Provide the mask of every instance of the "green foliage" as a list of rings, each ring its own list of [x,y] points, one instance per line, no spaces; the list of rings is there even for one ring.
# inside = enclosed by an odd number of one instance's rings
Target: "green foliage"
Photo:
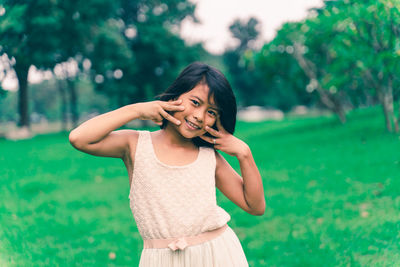
[[[59,122],[62,108],[60,98],[58,81],[54,79],[50,80],[46,80],[39,84],[31,84],[31,103],[29,113],[40,118],[42,118],[51,123]],[[93,85],[88,77],[81,77],[76,82],[76,86],[80,94],[78,101],[81,119],[86,119],[91,114],[105,113],[117,107],[109,98],[94,90]],[[0,123],[13,122],[17,121],[18,113],[15,112],[18,102],[18,92],[12,91],[5,91],[8,93],[4,98],[0,99]]]
[[[282,122],[238,123],[237,135],[249,144],[263,178],[267,205],[266,214],[258,218],[247,214],[218,192],[218,203],[231,214],[232,219],[229,224],[238,235],[251,266],[396,266],[400,264],[400,248],[398,240],[400,197],[399,163],[398,154],[400,147],[399,136],[386,134],[381,127],[382,116],[378,107],[350,112],[350,119],[345,128],[332,117],[286,119]],[[49,266],[137,266],[142,246],[142,242],[129,209],[129,187],[127,174],[123,162],[116,159],[94,157],[75,150],[68,144],[68,137],[66,133],[38,136],[32,139],[17,142],[0,140],[0,148],[8,153],[0,153],[0,167],[3,171],[0,186],[3,200],[0,204],[0,245],[1,249],[0,266]],[[238,170],[238,164],[234,158],[227,156],[227,160]],[[110,251],[117,255],[114,260],[109,258]]]
[[[369,0],[363,1],[341,0],[339,1],[324,1],[324,7],[311,9],[307,18],[300,22],[292,22],[284,24],[271,42],[265,45],[263,49],[247,61],[254,62],[256,69],[262,73],[264,85],[276,91],[292,90],[301,103],[310,104],[314,98],[305,95],[311,92],[319,97],[320,102],[344,119],[344,110],[356,107],[371,105],[378,102],[383,105],[387,128],[390,132],[390,121],[393,120],[395,127],[398,127],[398,116],[394,116],[393,101],[399,101],[399,85],[400,27],[400,6],[398,1],[383,0],[377,1]],[[284,101],[291,107],[295,102],[293,97],[287,97],[291,94],[283,94]]]
[[[17,114],[15,111],[17,107],[17,94],[16,92],[4,91],[6,92],[4,96],[0,98],[0,122],[8,122],[17,121]]]
[[[105,23],[104,31],[99,31],[94,42],[94,51],[88,55],[92,63],[92,75],[97,84],[97,89],[117,98],[119,106],[139,101],[149,100],[166,89],[173,81],[183,67],[193,61],[198,60],[205,52],[200,45],[188,47],[179,36],[178,31],[183,18],[192,17],[195,21],[194,12],[195,5],[186,0],[166,1],[120,1],[120,11],[115,19]],[[122,77],[115,77],[115,71],[122,73]]]
[[[236,49],[242,52],[248,49],[250,45],[251,47],[251,42],[255,41],[259,35],[259,31],[258,26],[259,26],[259,22],[256,18],[250,17],[247,22],[241,22],[241,21],[237,19],[230,25],[229,29],[233,37],[239,41],[239,47]]]
[[[252,44],[256,41],[259,35],[258,25],[259,23],[257,19],[254,18],[250,18],[246,21],[241,21],[238,19],[231,24],[229,28],[233,37],[240,43],[236,48],[229,48],[223,55],[223,61],[229,73],[228,77],[235,92],[237,93],[238,97],[239,106],[260,105],[265,105],[268,101],[266,100],[265,93],[267,90],[264,85],[260,81],[262,78],[261,73],[254,69],[254,67],[246,65],[246,60],[252,56],[253,52]]]
[[[29,106],[27,78],[29,68],[32,64],[38,69],[53,69],[56,64],[73,60],[78,63],[79,71],[89,71],[97,89],[112,98],[119,106],[138,101],[147,100],[166,89],[183,67],[206,53],[200,44],[189,48],[179,36],[179,28],[183,19],[190,17],[196,21],[194,14],[195,4],[185,0],[173,0],[166,3],[157,0],[149,1],[138,0],[130,1],[91,0],[53,1],[42,0],[25,2],[9,0],[0,2],[5,13],[0,18],[0,55],[6,54],[12,61],[10,65],[16,72],[19,83],[20,91],[24,92],[19,98],[20,115],[23,119],[22,125],[29,125]],[[63,74],[57,73],[58,78],[67,80],[69,99],[75,123],[78,117],[76,104],[77,94],[75,90],[76,74],[67,69],[62,64]]]
[[[0,100],[6,97],[8,92],[8,91],[3,89],[3,87],[2,89],[0,85]]]
[[[55,4],[49,4],[46,0],[36,1],[30,1],[24,2],[7,0],[2,2],[2,5],[5,10],[5,14],[0,17],[0,26],[1,54],[7,54],[9,58],[15,57],[18,65],[29,66],[34,65],[40,68],[47,68],[53,66],[53,60],[55,56],[55,50],[60,44],[59,40],[54,36],[57,36],[60,25],[57,20],[60,14]]]
[[[254,68],[263,76],[261,81],[266,89],[265,96],[268,105],[276,107],[285,111],[289,111],[292,107],[300,104],[310,106],[314,105],[317,101],[316,92],[306,92],[305,89],[309,81],[295,60],[292,56],[294,49],[292,44],[285,39],[286,35],[279,32],[278,33],[275,39],[269,43],[264,45],[261,50],[248,60],[249,64],[254,64]]]
[[[74,58],[78,61],[77,56],[84,53],[87,42],[91,40],[93,36],[91,30],[95,24],[109,16],[109,12],[115,9],[110,7],[113,1],[49,1],[45,0],[20,2],[22,1],[7,0],[2,2],[2,7],[5,13],[0,18],[0,34],[1,46],[0,55],[6,54],[11,61],[10,70],[14,70],[18,81],[20,94],[18,101],[20,126],[29,126],[30,122],[29,110],[28,77],[28,73],[30,66],[34,65],[38,69],[48,69],[52,70],[56,64]],[[76,98],[74,92],[71,92],[71,101],[75,107]],[[74,116],[76,120],[76,109],[72,107]],[[74,90],[71,82],[70,92]]]

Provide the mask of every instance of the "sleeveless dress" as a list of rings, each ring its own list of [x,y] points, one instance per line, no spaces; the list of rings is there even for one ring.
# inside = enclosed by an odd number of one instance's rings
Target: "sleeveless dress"
[[[150,131],[139,131],[139,137],[136,149],[133,173],[129,197],[131,210],[141,236],[143,240],[175,238],[193,236],[222,227],[230,220],[230,215],[217,205],[216,199],[215,176],[216,159],[214,149],[200,146],[197,158],[193,163],[181,166],[172,166],[159,161],[154,151]],[[247,261],[239,240],[229,225],[224,232],[215,238],[200,244],[189,246],[181,250],[173,250],[169,248],[146,248],[142,250],[139,267],[225,267],[229,266],[248,267]]]

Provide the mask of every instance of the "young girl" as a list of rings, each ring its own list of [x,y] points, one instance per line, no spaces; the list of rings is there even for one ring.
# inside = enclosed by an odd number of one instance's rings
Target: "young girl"
[[[236,100],[229,83],[221,72],[205,64],[195,62],[186,67],[174,82],[160,97],[159,101],[131,104],[88,120],[72,131],[69,136],[70,143],[79,150],[97,156],[114,157],[122,159],[128,171],[130,184],[130,206],[139,231],[144,241],[144,246],[139,265],[145,267],[192,266],[205,267],[249,266],[237,236],[227,224],[230,219],[230,215],[217,205],[215,187],[242,209],[253,215],[263,215],[265,208],[265,201],[261,177],[247,144],[233,136],[236,120]],[[130,130],[114,131],[134,119],[151,120],[159,125],[161,129],[154,132]],[[239,160],[242,178],[217,151],[217,149],[235,157]]]

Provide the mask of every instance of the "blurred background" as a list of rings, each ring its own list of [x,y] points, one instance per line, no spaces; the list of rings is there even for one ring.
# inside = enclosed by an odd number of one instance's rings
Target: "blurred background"
[[[135,102],[151,100],[169,86],[184,66],[194,61],[203,61],[222,69],[235,89],[240,107],[258,106],[264,109],[301,113],[316,109],[335,113],[341,122],[346,123],[346,111],[381,104],[385,120],[382,125],[389,131],[398,131],[398,119],[400,110],[395,108],[399,97],[398,65],[400,54],[398,1],[284,1],[279,5],[250,0],[248,4],[232,1],[215,3],[204,1],[99,1],[1,1],[0,14],[0,82],[0,112],[1,134],[6,135],[9,131],[25,127],[25,134],[36,125],[53,130],[67,130],[91,116]]]
[[[232,224],[242,241],[251,266],[395,266],[400,264],[399,232],[399,186],[400,50],[400,2],[396,0],[361,0],[270,1],[152,0],[73,0],[69,1],[49,0],[22,1],[0,0],[0,190],[5,200],[0,206],[0,265],[10,266],[73,265],[129,265],[138,260],[141,242],[126,204],[127,179],[122,164],[111,159],[96,159],[73,150],[68,143],[68,132],[82,122],[96,115],[133,103],[152,100],[169,86],[185,66],[194,61],[202,61],[218,68],[226,75],[236,93],[239,109],[237,134],[251,145],[264,179],[268,207],[265,216],[258,218],[244,215],[219,195],[219,200],[232,216]],[[112,190],[118,197],[109,199],[105,196]],[[118,230],[123,222],[133,226]],[[126,248],[120,253],[116,240]],[[152,129],[152,125],[133,125]]]

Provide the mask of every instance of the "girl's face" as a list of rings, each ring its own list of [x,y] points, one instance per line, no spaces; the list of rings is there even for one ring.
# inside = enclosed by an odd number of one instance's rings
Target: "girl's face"
[[[218,117],[218,108],[215,103],[213,97],[208,98],[209,89],[207,84],[197,84],[192,90],[180,95],[178,99],[182,99],[182,104],[186,108],[182,111],[174,112],[173,116],[182,122],[179,126],[175,125],[180,134],[186,138],[192,138],[206,134],[205,126],[211,127],[215,124]]]

